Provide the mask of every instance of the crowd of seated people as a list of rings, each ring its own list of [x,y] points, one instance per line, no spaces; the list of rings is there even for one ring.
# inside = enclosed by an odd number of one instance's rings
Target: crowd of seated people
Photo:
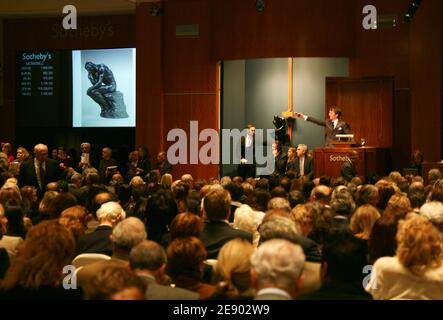
[[[120,164],[112,161],[112,149],[103,148],[101,163],[95,161],[90,146],[82,144],[81,159],[69,158],[64,149],[58,149],[59,160],[49,159],[47,146],[40,144],[33,149],[34,158],[21,149],[28,159],[22,160],[18,171],[11,164],[15,161],[8,145],[0,155],[0,299],[72,299],[247,300],[401,299],[443,299],[443,181],[437,173],[430,171],[430,184],[425,185],[421,176],[404,177],[397,171],[367,184],[360,178],[312,177],[289,172],[259,179],[235,177],[227,177],[196,180],[189,174],[175,178],[161,153],[158,158],[161,168],[153,169],[147,148],[135,149],[128,160],[129,168],[125,174],[119,170]],[[297,152],[301,154],[306,151],[302,145]],[[75,266],[73,271],[65,266]]]

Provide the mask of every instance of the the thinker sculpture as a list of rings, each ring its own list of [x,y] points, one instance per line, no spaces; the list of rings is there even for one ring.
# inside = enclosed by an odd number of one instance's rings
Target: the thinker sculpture
[[[88,72],[88,77],[92,84],[92,85],[87,91],[87,95],[91,97],[101,108],[100,116],[106,118],[125,118],[129,117],[126,111],[126,106],[124,102],[123,95],[120,91],[116,91],[116,82],[112,72],[105,64],[95,64],[91,62],[86,62],[85,67]]]

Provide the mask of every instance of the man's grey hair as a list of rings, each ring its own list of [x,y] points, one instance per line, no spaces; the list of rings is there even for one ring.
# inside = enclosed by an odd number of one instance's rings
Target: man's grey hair
[[[298,147],[299,148],[303,150],[305,154],[307,152],[308,148],[306,144],[299,144]]]
[[[154,271],[158,270],[161,267],[167,263],[167,257],[165,251],[159,244],[153,241],[148,240],[144,240],[132,248],[130,252],[130,265],[132,269],[138,269]]]
[[[295,286],[297,279],[301,276],[305,261],[305,256],[300,245],[295,244],[283,239],[273,239],[266,242],[259,246],[258,248],[251,257],[252,270],[253,268],[257,275],[257,284],[259,289],[263,288],[266,286],[275,286],[284,289],[289,292],[292,292]]]
[[[48,149],[47,145],[43,144],[38,144],[34,146],[34,151],[35,153],[39,152],[43,150],[48,150]]]
[[[442,178],[442,175],[439,169],[433,168],[435,169],[431,169],[428,173],[428,178],[429,182],[433,183]]]
[[[274,216],[269,220],[263,223],[259,227],[260,243],[273,239],[285,239],[296,244],[300,244],[302,236],[301,232],[298,226],[294,221],[289,218],[281,216]]]
[[[438,201],[432,201],[426,203],[422,205],[419,212],[421,216],[425,217],[426,218],[441,231],[442,231],[443,225],[443,203],[442,203]]]
[[[101,207],[96,211],[96,215],[99,222],[107,221],[110,222],[116,222],[121,219],[125,219],[126,215],[125,211],[123,209],[120,205],[120,204],[114,201],[110,201],[101,205]]]
[[[112,235],[112,241],[115,246],[128,251],[128,252],[135,246],[141,242],[147,239],[147,234],[145,226],[143,222],[139,219],[135,217],[130,217],[120,222],[119,222],[113,230]]]
[[[352,196],[350,191],[345,187],[343,188],[339,188],[340,186],[333,191],[330,203],[330,205],[334,210],[335,212],[343,214],[350,216],[354,211],[356,208],[356,204]]]
[[[81,174],[77,172],[75,173],[71,176],[71,179],[70,179],[72,183],[79,181],[81,182],[83,179],[83,178],[82,174]]]
[[[268,203],[267,209],[269,210],[278,209],[287,210],[289,213],[291,210],[290,204],[288,200],[281,197],[274,197],[276,198],[272,198]]]

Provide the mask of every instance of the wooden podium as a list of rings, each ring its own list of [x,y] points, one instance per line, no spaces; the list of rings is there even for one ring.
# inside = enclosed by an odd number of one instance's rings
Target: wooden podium
[[[340,171],[342,164],[346,161],[350,151],[355,150],[359,155],[359,160],[357,164],[357,172],[358,176],[365,177],[377,175],[382,176],[386,175],[387,164],[388,148],[370,147],[327,147],[323,148],[316,148],[314,151],[314,173],[315,177],[328,176],[332,178],[340,177]]]

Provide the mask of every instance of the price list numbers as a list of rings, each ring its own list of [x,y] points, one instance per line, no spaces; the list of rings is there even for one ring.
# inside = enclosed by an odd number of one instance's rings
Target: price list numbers
[[[42,65],[27,65],[21,66],[19,71],[20,73],[20,95],[24,97],[39,96],[54,96],[54,65]]]
[[[22,66],[20,69],[20,88],[21,96],[31,96],[32,94],[32,67],[30,66]]]

